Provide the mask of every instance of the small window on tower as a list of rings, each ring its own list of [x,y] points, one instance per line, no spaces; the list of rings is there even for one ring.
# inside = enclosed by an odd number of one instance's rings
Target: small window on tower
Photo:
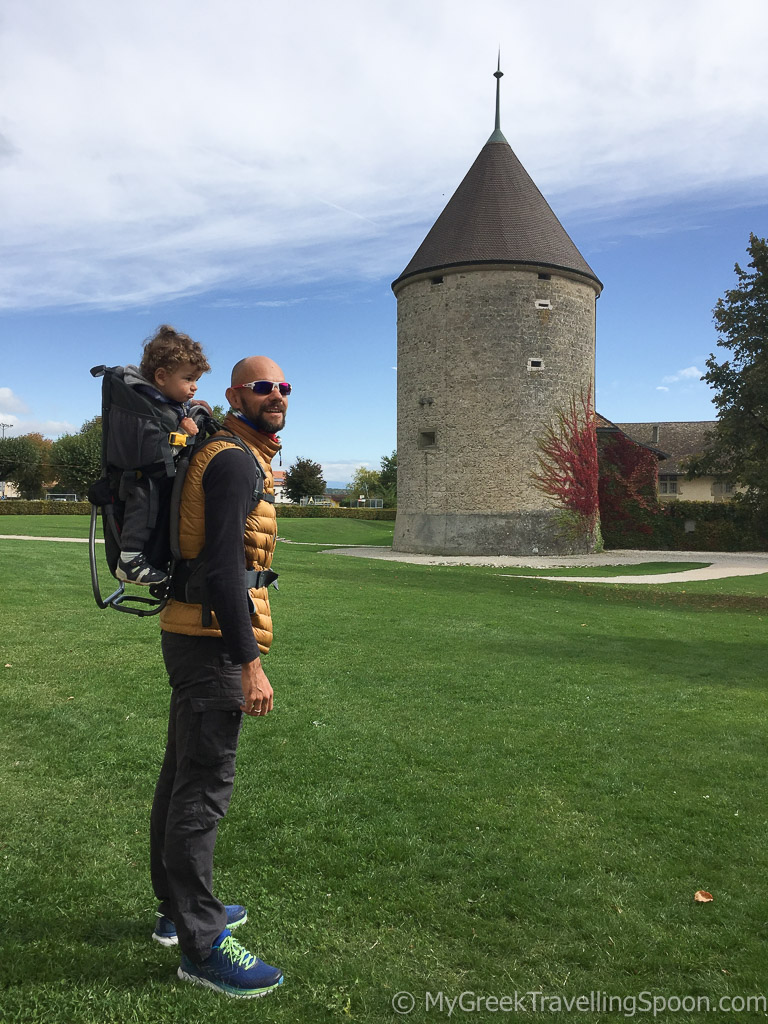
[[[443,276],[436,276],[431,279],[431,283],[434,285],[438,285],[442,284],[444,280]]]
[[[552,309],[551,301],[548,299],[536,299],[535,304],[536,309]]]
[[[543,360],[539,358],[530,358],[527,365],[529,371],[541,370],[543,367]]]
[[[436,433],[433,431],[424,431],[419,433],[419,448],[424,449],[434,447],[436,443]]]
[[[538,275],[538,279],[547,281],[551,280],[551,274],[545,273],[539,273]]]

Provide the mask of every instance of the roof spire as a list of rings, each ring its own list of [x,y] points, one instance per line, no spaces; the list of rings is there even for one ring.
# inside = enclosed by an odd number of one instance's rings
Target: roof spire
[[[493,73],[496,80],[496,97],[495,120],[495,129],[488,141],[495,143],[501,143],[508,144],[500,128],[500,80],[503,74],[500,68],[500,49],[499,47],[497,70]]]
[[[500,69],[500,49],[499,47],[497,70],[494,74],[496,81],[496,99],[495,122],[495,130],[500,132],[500,80],[503,74]]]

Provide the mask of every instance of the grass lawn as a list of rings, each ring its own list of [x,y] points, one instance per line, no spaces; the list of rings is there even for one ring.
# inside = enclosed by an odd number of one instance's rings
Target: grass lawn
[[[768,992],[768,801],[766,645],[768,576],[649,587],[607,587],[506,578],[489,568],[431,567],[349,558],[306,546],[279,545],[280,593],[273,597],[277,642],[264,664],[277,692],[274,714],[244,723],[233,802],[217,844],[216,889],[225,901],[247,903],[251,919],[237,936],[287,973],[284,988],[263,1000],[236,1002],[176,981],[177,954],[149,942],[154,906],[147,870],[148,813],[162,753],[169,691],[162,671],[156,622],[96,609],[90,594],[86,546],[0,540],[2,724],[0,728],[0,900],[7,918],[0,945],[0,1021],[4,1024],[164,1024],[256,1020],[278,1024],[447,1019],[447,1007],[426,1009],[426,993],[504,995],[533,991],[569,998],[596,991],[614,995],[738,997]],[[764,1013],[713,1014],[661,1011],[656,1021],[761,1021]],[[415,994],[416,1008],[407,1018],[392,1013],[392,997],[401,989]],[[546,1020],[620,1021],[621,1013],[562,1014],[545,1013]],[[470,1020],[537,1020],[529,1013],[468,1013]],[[713,904],[694,903],[698,888],[714,893]]]
[[[280,518],[278,522],[279,537],[295,542],[307,542],[315,544],[366,545],[391,545],[394,528],[394,522],[342,519],[302,519]],[[88,538],[90,515],[69,516],[59,515],[24,515],[20,516],[0,516],[0,534],[48,537],[63,537]],[[102,536],[99,526],[98,536]]]

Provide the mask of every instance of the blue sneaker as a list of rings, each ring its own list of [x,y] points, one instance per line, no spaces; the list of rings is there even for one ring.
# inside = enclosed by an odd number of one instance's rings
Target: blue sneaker
[[[217,939],[208,958],[198,965],[182,953],[181,964],[177,973],[180,979],[221,992],[227,996],[239,998],[256,998],[265,995],[283,983],[283,972],[277,968],[268,965],[253,955],[231,936],[229,929],[225,929]]]
[[[157,912],[155,928],[152,934],[152,939],[165,947],[170,947],[178,944],[178,938],[176,929],[172,919]],[[227,928],[233,929],[247,922],[247,911],[245,907],[238,905],[229,905],[225,907],[227,914]]]

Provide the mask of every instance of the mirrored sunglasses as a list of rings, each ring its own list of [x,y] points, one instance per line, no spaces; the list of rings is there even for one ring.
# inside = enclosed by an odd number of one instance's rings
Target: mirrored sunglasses
[[[286,397],[290,395],[292,391],[292,385],[286,382],[275,382],[267,380],[259,380],[234,386],[234,389],[247,388],[253,391],[256,395],[263,396],[270,395],[276,387],[282,397]]]

